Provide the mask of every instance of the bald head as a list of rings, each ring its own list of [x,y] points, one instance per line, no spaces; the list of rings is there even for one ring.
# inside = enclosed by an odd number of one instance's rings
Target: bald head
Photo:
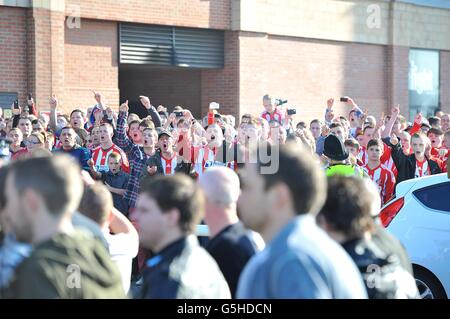
[[[214,203],[219,206],[228,207],[236,203],[240,194],[240,183],[237,174],[229,168],[225,167],[214,167],[205,171],[205,173],[201,176],[199,183],[204,193],[207,200]]]

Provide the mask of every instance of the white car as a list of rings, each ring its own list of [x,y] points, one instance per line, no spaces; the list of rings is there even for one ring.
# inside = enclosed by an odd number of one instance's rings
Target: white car
[[[397,238],[401,241],[410,256],[414,271],[414,275],[421,297],[425,299],[446,298],[450,297],[450,180],[446,173],[404,181],[396,186],[396,197],[389,202],[382,208],[380,216],[384,226]]]

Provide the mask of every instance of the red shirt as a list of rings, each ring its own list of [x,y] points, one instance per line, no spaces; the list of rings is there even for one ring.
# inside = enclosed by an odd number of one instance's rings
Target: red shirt
[[[282,119],[283,121],[284,117],[281,111],[276,108],[275,109],[272,113],[270,113],[266,111],[261,114],[261,117],[265,119],[269,122],[272,121],[276,121],[282,124]]]
[[[109,149],[103,150],[101,146],[94,149],[92,153],[92,160],[94,161],[94,165],[97,171],[101,173],[107,172],[109,171],[108,162],[108,158],[111,153],[115,152],[120,154],[122,159],[122,170],[126,173],[130,173],[130,168],[128,160],[126,155],[124,151],[116,145],[114,143]]]
[[[368,164],[363,167],[364,170],[375,184],[376,184],[379,190],[381,199],[382,205],[384,204],[392,198],[395,186],[396,179],[392,171],[391,171],[385,166],[381,164],[373,169],[369,168]]]

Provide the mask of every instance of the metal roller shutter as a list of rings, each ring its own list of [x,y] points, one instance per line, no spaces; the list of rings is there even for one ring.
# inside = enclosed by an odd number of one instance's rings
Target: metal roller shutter
[[[198,68],[223,68],[224,64],[224,35],[223,31],[203,29],[184,28],[148,25],[128,24],[120,24],[119,30],[120,42],[120,63],[135,64],[149,64]]]

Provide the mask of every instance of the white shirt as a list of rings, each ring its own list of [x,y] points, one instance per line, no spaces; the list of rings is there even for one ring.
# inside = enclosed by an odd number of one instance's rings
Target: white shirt
[[[139,243],[135,236],[123,233],[113,235],[105,232],[105,237],[109,247],[109,252],[112,260],[117,266],[120,272],[122,280],[123,287],[126,295],[130,288],[132,268],[132,259],[137,256]]]

